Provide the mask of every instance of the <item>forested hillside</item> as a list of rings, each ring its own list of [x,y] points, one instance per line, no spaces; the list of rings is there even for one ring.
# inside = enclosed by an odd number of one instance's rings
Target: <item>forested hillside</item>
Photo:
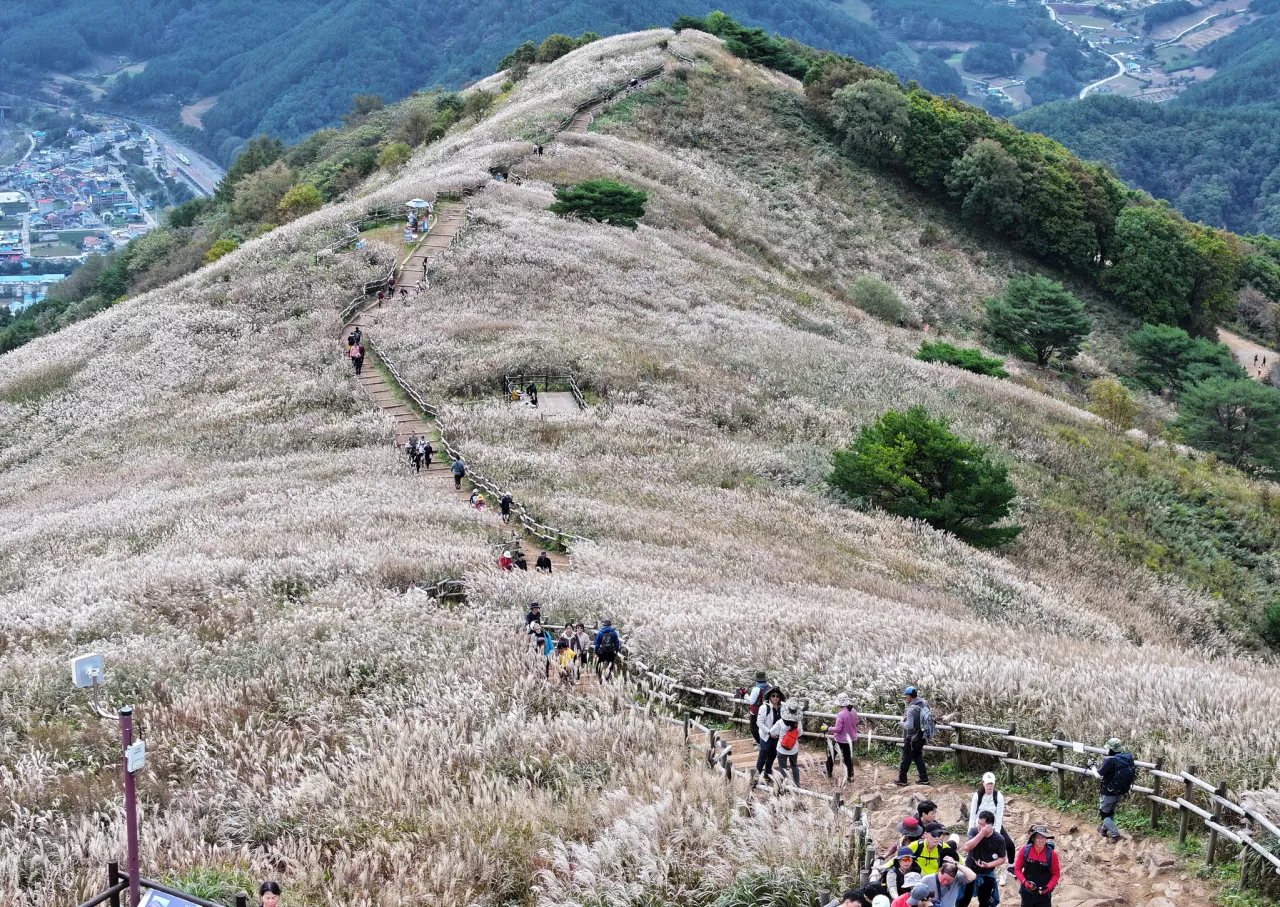
[[[0,8],[0,88],[22,94],[45,71],[71,72],[90,65],[97,55],[122,55],[148,64],[138,75],[124,74],[111,83],[106,102],[176,124],[179,108],[204,97],[218,99],[202,116],[204,131],[185,127],[183,136],[227,164],[249,137],[265,132],[291,142],[334,122],[348,108],[353,94],[372,93],[393,100],[432,85],[456,86],[492,73],[498,59],[524,40],[540,41],[551,33],[614,33],[668,23],[681,14],[723,8],[739,20],[877,62],[891,45],[873,25],[859,21],[824,0],[697,0],[616,0],[602,5],[584,0],[442,0],[411,0],[392,4],[369,0],[270,0],[266,2],[216,0],[194,5],[184,0],[69,0],[54,8],[36,0],[11,0]]]
[[[1280,1],[1266,0],[1250,5],[1250,11],[1262,17],[1202,49],[1197,60],[1217,71],[1210,79],[1194,84],[1175,100],[1160,104],[1143,103],[1116,96],[1091,96],[1085,102],[1056,104],[1027,111],[1015,119],[1021,127],[1057,138],[1082,157],[1109,161],[1127,181],[1174,203],[1187,217],[1242,232],[1280,233],[1280,97],[1275,76],[1280,67]]]

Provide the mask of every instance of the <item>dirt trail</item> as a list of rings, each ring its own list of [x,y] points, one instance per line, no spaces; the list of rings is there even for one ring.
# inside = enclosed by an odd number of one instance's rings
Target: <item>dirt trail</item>
[[[1261,381],[1268,376],[1275,363],[1279,353],[1256,342],[1219,327],[1218,332],[1219,341],[1227,345],[1237,360],[1246,370],[1251,378]],[[1256,356],[1258,364],[1253,364]],[[1262,366],[1264,358],[1267,364]]]
[[[1081,819],[1056,809],[1038,806],[1014,794],[1008,800],[1004,821],[1016,844],[1024,844],[1030,824],[1045,823],[1054,833],[1063,876],[1053,898],[1054,907],[1202,907],[1217,894],[1216,886],[1193,878],[1178,867],[1175,856],[1162,841],[1128,836],[1117,842],[1105,840],[1096,832],[1096,818]],[[948,783],[896,787],[897,769],[878,761],[856,760],[854,781],[847,787],[825,776],[825,751],[807,745],[800,754],[801,784],[807,789],[830,794],[842,788],[847,804],[860,799],[869,806],[873,837],[881,854],[897,838],[895,827],[900,818],[913,813],[915,804],[928,798],[938,804],[940,821],[964,837],[962,806],[967,810],[974,788]],[[755,766],[757,751],[749,735],[735,730],[719,734],[734,750],[730,760],[738,770],[748,771]],[[1002,904],[1015,905],[1020,897],[1011,870],[1001,891]],[[837,759],[835,779],[843,778],[843,767]],[[752,798],[772,796],[763,789],[751,793]],[[828,808],[814,800],[815,808]]]

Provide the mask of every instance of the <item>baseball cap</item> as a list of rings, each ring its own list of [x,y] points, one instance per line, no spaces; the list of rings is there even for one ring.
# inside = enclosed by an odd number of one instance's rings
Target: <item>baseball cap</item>
[[[994,773],[990,772],[986,772],[982,777],[982,784],[990,783],[995,784],[996,782],[996,777]]]
[[[919,884],[912,889],[908,897],[908,904],[914,907],[928,900],[932,897],[932,893],[929,887],[923,884]]]
[[[877,895],[872,902],[872,907],[891,907],[891,899],[886,895]]]
[[[907,686],[904,690],[904,695],[916,695],[917,691],[914,686]]]
[[[939,822],[931,822],[924,826],[924,831],[932,835],[942,835],[946,833],[946,826]]]

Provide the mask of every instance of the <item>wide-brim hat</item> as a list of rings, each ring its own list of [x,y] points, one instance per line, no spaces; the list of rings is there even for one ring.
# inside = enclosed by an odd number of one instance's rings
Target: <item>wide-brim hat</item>
[[[1055,837],[1046,825],[1040,824],[1030,826],[1029,837],[1033,837],[1036,835],[1040,835],[1051,840]]]
[[[852,700],[848,693],[842,693],[837,698],[836,702],[839,707],[846,707],[852,705]]]
[[[761,670],[760,671],[756,671],[754,676],[755,682],[760,683],[767,682],[767,676],[765,671]]]
[[[1123,751],[1123,742],[1118,738],[1113,737],[1108,740],[1106,744],[1107,749],[1113,752],[1119,752]]]
[[[783,706],[782,713],[782,718],[787,721],[798,721],[802,719],[803,715],[803,710],[798,703],[788,703]]]
[[[915,816],[908,816],[898,823],[897,830],[898,834],[910,838],[918,838],[923,834],[923,830],[919,821]]]

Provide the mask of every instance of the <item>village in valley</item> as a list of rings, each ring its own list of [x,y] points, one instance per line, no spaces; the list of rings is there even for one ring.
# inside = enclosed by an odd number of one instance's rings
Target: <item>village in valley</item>
[[[118,118],[95,117],[55,134],[45,130],[9,129],[7,166],[0,167],[0,304],[15,314],[43,298],[49,286],[59,281],[91,255],[105,253],[154,228],[162,217],[162,207],[212,192],[188,172],[183,153],[163,143],[143,127]]]
[[[1155,4],[1133,0],[1129,2],[1046,2],[1051,18],[1088,44],[1094,51],[1110,58],[1113,65],[1106,74],[1082,88],[1080,98],[1092,93],[1121,95],[1145,102],[1157,103],[1173,99],[1190,85],[1213,76],[1215,70],[1196,63],[1197,52],[1252,20],[1248,0],[1229,0],[1189,6],[1190,11],[1172,20],[1148,25],[1145,12]],[[1043,74],[1047,48],[1028,48],[1029,52],[1018,54],[1018,72],[1001,75],[966,71],[962,57],[972,43],[950,42],[945,46],[954,52],[949,61],[965,81],[969,99],[986,107],[1007,105],[1007,113],[1025,110],[1035,102],[1026,89],[1027,79]],[[1006,0],[1011,7],[1030,0]]]

